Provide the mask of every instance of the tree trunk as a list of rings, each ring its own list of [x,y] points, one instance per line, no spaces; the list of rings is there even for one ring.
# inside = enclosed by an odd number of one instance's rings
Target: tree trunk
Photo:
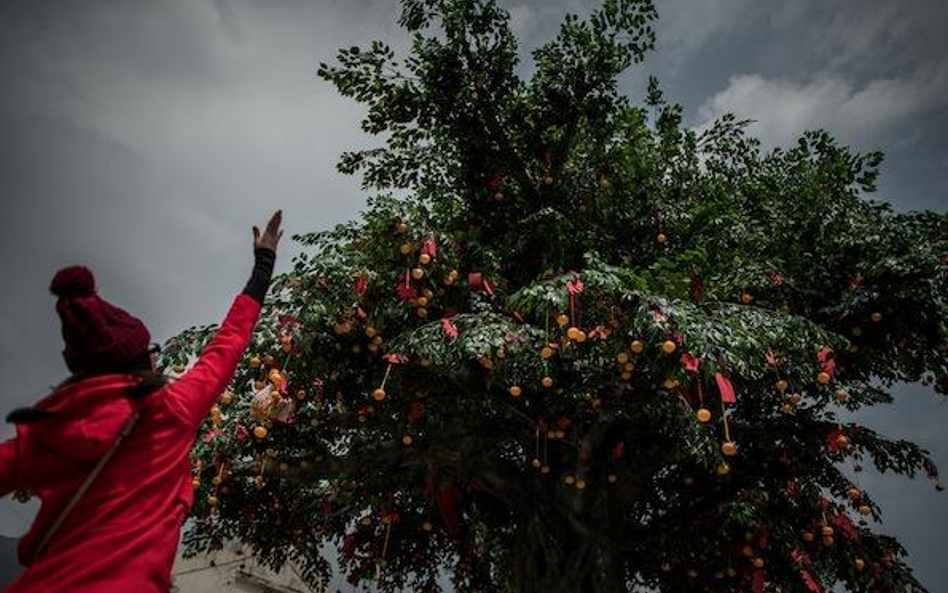
[[[620,593],[624,591],[622,557],[619,551],[620,542],[615,529],[608,526],[585,533],[579,533],[565,521],[551,517],[546,513],[536,512],[526,517],[518,527],[512,561],[514,578],[512,593]]]

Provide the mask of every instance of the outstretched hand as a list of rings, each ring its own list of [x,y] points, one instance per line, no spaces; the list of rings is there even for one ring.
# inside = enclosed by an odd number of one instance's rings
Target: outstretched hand
[[[265,230],[262,235],[257,226],[253,226],[254,248],[262,248],[269,249],[275,252],[280,239],[284,231],[280,228],[282,221],[282,210],[277,210],[272,216],[268,222]]]

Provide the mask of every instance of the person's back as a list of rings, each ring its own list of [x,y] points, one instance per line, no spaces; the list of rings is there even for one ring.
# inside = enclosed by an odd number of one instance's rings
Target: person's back
[[[197,428],[230,379],[250,338],[270,276],[280,223],[278,214],[267,228],[273,247],[261,249],[257,237],[257,264],[251,282],[233,304],[218,333],[191,369],[176,381],[164,385],[154,373],[142,368],[112,373],[88,372],[61,386],[30,409],[11,416],[17,424],[17,437],[0,445],[0,496],[14,489],[27,490],[41,498],[41,509],[29,531],[20,541],[19,560],[29,568],[6,590],[10,592],[56,591],[60,592],[167,591],[181,525],[193,500],[189,454]],[[122,343],[141,368],[140,352],[142,330],[147,353],[147,331],[119,309],[110,311],[134,330],[122,334]],[[59,284],[60,303],[74,292],[92,298],[91,273]],[[63,512],[93,470],[114,446],[114,453],[67,514]],[[63,315],[68,362],[72,371],[89,363],[77,364],[77,358],[88,357],[86,350],[76,350],[70,360],[70,340]],[[115,447],[119,433],[130,428],[128,435]],[[138,412],[138,419],[132,425],[129,421]],[[59,520],[62,524],[49,536]],[[103,302],[95,307],[112,307]]]

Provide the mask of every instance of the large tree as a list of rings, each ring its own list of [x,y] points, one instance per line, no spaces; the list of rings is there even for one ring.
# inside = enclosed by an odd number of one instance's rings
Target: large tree
[[[701,133],[683,127],[681,113],[652,81],[642,107],[619,93],[617,79],[653,46],[655,9],[650,0],[608,0],[586,20],[568,15],[555,38],[534,51],[530,79],[518,77],[518,49],[505,12],[490,0],[402,0],[401,24],[414,37],[409,57],[401,60],[383,42],[342,50],[319,74],[369,109],[362,128],[381,139],[381,147],[343,154],[340,171],[361,176],[372,197],[360,221],[296,238],[307,248],[273,288],[247,358],[198,438],[194,475],[197,500],[187,546],[193,553],[241,539],[276,566],[293,558],[313,583],[323,582],[333,570],[322,554],[335,543],[339,567],[353,582],[374,581],[383,590],[434,591],[449,577],[457,591],[565,592],[676,591],[921,591],[896,540],[873,530],[881,510],[858,482],[861,462],[901,474],[938,476],[925,450],[847,421],[849,411],[890,401],[892,383],[921,381],[948,392],[948,216],[931,212],[903,214],[870,199],[882,156],[854,153],[822,132],[805,133],[793,147],[762,153],[742,122],[726,116]],[[210,336],[211,326],[187,330],[165,348],[169,363],[184,364]]]

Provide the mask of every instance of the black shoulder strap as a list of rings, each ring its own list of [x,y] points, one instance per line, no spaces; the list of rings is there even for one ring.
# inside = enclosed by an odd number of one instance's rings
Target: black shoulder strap
[[[138,408],[123,427],[115,441],[99,461],[64,508],[54,523],[49,529],[37,548],[34,557],[39,558],[46,546],[95,480],[106,466],[122,442],[132,431],[142,415],[142,409]]]

